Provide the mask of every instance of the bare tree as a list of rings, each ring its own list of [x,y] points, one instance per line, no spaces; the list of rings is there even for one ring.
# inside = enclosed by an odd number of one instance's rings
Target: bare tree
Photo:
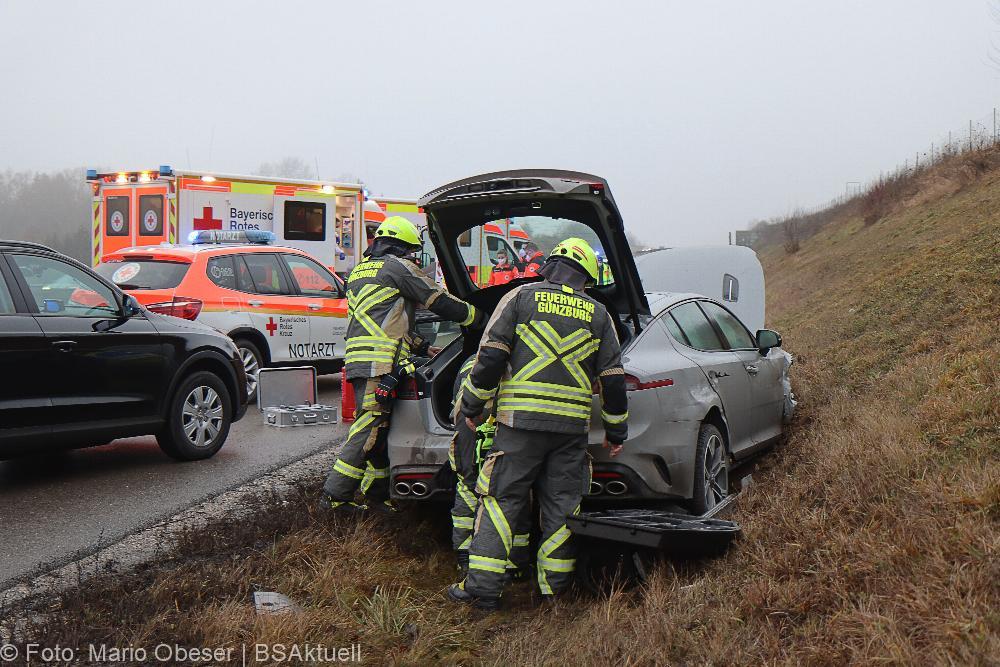
[[[263,163],[258,167],[257,174],[263,176],[294,179],[316,179],[317,177],[314,166],[307,161],[299,157],[288,156],[276,162],[267,162]]]
[[[782,222],[782,229],[785,241],[784,246],[787,253],[791,254],[797,252],[800,248],[800,222],[803,216],[803,211],[796,211],[786,217]]]
[[[991,38],[987,58],[995,69],[1000,70],[1000,45],[996,38]],[[1000,27],[1000,3],[995,0],[988,5],[990,16],[994,24]]]
[[[649,245],[642,241],[635,233],[630,230],[626,230],[625,234],[628,245],[633,254],[649,249]]]
[[[50,173],[16,172],[8,171],[0,174],[0,238],[43,243],[89,264],[90,248],[90,189],[85,180],[82,169],[68,169]]]

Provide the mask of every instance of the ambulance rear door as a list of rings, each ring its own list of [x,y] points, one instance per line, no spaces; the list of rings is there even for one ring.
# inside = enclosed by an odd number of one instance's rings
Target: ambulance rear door
[[[163,183],[152,183],[146,184],[140,183],[134,186],[133,201],[136,211],[133,240],[133,245],[155,245],[174,240],[169,238],[169,225],[167,221],[168,203],[168,186]]]
[[[104,186],[101,191],[101,207],[103,211],[102,236],[102,256],[133,246],[134,221],[133,204],[133,188],[129,183]]]
[[[164,183],[114,183],[101,188],[102,232],[102,256],[133,246],[148,245],[157,245],[168,240],[169,227],[166,220],[168,186]]]

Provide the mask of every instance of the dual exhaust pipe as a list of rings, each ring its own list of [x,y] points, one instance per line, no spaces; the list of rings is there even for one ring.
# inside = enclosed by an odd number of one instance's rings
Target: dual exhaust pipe
[[[606,494],[612,496],[620,496],[628,492],[629,489],[627,484],[620,480],[613,480],[603,483],[596,481],[592,481],[590,488],[590,495],[597,495]],[[427,496],[431,490],[425,482],[421,481],[410,482],[401,480],[395,483],[394,488],[397,495],[402,496],[409,496],[420,498]]]
[[[430,490],[427,484],[421,481],[416,481],[411,483],[406,481],[397,481],[394,486],[394,491],[400,496],[411,496],[420,498],[429,494]]]
[[[613,480],[603,484],[597,481],[591,481],[590,491],[589,495],[600,495],[604,493],[613,496],[619,496],[628,492],[628,487],[625,482],[618,480]]]

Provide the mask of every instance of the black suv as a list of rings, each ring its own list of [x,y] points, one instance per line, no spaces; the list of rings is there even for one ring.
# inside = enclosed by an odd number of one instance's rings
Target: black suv
[[[136,301],[80,263],[40,244],[0,240],[0,458],[39,452],[51,448],[72,448],[103,444],[115,438],[154,434],[162,450],[179,461],[211,458],[225,443],[231,423],[243,417],[247,405],[246,375],[236,347],[228,337],[206,325],[145,311]]]

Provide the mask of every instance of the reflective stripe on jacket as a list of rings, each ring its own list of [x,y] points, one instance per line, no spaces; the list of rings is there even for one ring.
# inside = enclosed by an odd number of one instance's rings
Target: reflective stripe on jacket
[[[469,415],[480,414],[485,403],[497,389],[497,421],[512,428],[568,433],[587,433],[589,426],[594,383],[600,379],[604,425],[610,440],[620,442],[626,435],[627,406],[620,346],[614,324],[605,307],[584,293],[568,286],[546,280],[515,288],[501,300],[487,326],[474,368],[463,386],[462,413]]]

